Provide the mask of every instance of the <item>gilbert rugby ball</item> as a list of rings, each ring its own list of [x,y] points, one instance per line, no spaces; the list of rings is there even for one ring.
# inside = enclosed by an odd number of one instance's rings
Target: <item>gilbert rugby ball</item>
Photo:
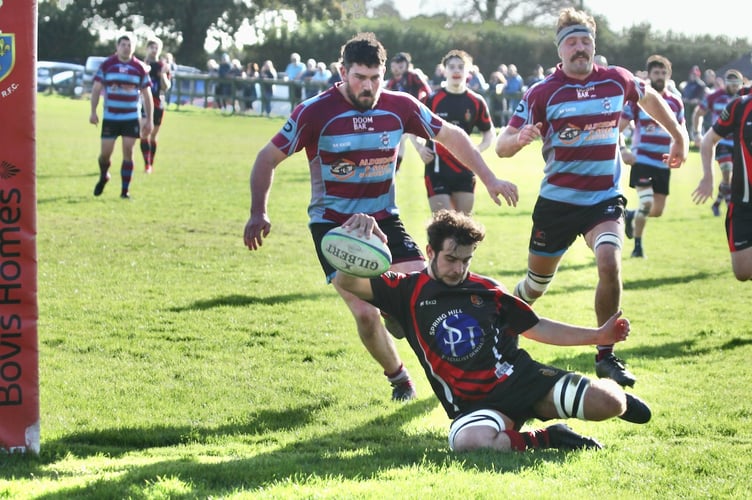
[[[338,270],[358,277],[369,278],[379,276],[388,270],[391,264],[392,257],[388,246],[373,234],[367,238],[359,235],[357,231],[350,232],[342,227],[335,227],[326,233],[321,240],[321,251],[328,262]]]

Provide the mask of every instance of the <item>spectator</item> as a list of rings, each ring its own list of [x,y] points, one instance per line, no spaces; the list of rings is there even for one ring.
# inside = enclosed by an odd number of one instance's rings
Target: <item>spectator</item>
[[[330,68],[331,76],[328,82],[330,86],[334,86],[338,82],[342,81],[341,74],[341,64],[339,61],[335,61],[330,64]]]
[[[503,73],[497,70],[492,73],[489,78],[489,92],[488,99],[494,125],[498,127],[505,125],[508,120],[509,114],[503,94],[506,84],[506,79]]]
[[[512,113],[515,111],[526,88],[523,80],[517,69],[516,64],[508,64],[508,73],[506,76],[507,83],[505,89],[505,96],[507,103],[508,110]]]
[[[231,102],[231,91],[232,85],[225,80],[231,77],[232,66],[229,54],[223,54],[218,67],[217,75],[219,80],[215,88],[215,97],[217,106],[220,110],[224,110]]]
[[[444,66],[441,64],[437,64],[434,73],[429,82],[431,86],[433,92],[435,92],[442,87],[446,79],[445,77]]]
[[[480,93],[484,95],[487,93],[489,86],[484,77],[482,73],[477,65],[472,65],[470,68],[468,80],[467,85],[468,88],[476,92]]]
[[[689,72],[688,79],[682,85],[682,100],[684,104],[686,126],[689,134],[693,133],[692,127],[694,110],[702,101],[706,94],[706,84],[701,78],[701,72],[698,66],[694,65]]]
[[[540,81],[542,81],[545,77],[544,69],[542,65],[538,64],[528,78],[525,83],[527,87],[529,87]]]
[[[332,75],[331,71],[329,70],[324,62],[318,62],[316,65],[316,70],[314,74],[311,78],[310,83],[313,84],[312,92],[319,93],[327,88],[330,79]]]
[[[245,78],[250,80],[243,85],[242,96],[243,96],[242,107],[244,112],[248,112],[253,110],[253,104],[258,98],[255,79],[260,78],[260,72],[258,64],[255,62],[251,62],[246,65]]]
[[[314,58],[309,58],[306,63],[306,68],[298,77],[303,87],[303,98],[307,99],[318,93],[315,87],[311,85],[311,81],[316,72],[317,66],[317,62]]]
[[[285,75],[287,80],[291,82],[295,82],[299,81],[299,76],[305,71],[306,67],[301,61],[301,56],[297,53],[293,52],[290,57],[290,61],[285,69]],[[290,85],[290,94],[294,99],[293,105],[297,104],[300,100],[302,95],[302,88],[298,85]]]
[[[271,113],[272,102],[274,90],[274,83],[262,82],[260,85],[262,97],[261,108],[260,113],[269,117]],[[260,70],[259,75],[262,80],[276,80],[278,77],[277,72],[271,60],[265,60]]]

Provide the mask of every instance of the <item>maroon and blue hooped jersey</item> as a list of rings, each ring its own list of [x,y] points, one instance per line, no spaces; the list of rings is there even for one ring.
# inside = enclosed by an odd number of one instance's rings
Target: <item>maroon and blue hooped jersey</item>
[[[297,106],[281,130],[272,139],[272,143],[288,156],[305,148],[309,164],[313,194],[308,209],[310,223],[330,222],[343,223],[354,213],[366,213],[380,220],[399,214],[395,198],[394,179],[397,155],[402,137],[406,132],[427,139],[434,138],[444,123],[423,104],[406,93],[382,90],[375,108],[364,111],[355,108],[339,91],[340,83]]]
[[[645,95],[645,83],[626,69],[617,66],[601,67],[596,65],[590,75],[583,80],[568,77],[559,65],[555,72],[527,90],[510,120],[509,125],[518,129],[527,124],[542,123],[543,157],[545,161],[544,175],[539,196],[551,200],[581,206],[592,206],[622,194],[621,181],[622,170],[621,157],[618,153],[619,131],[619,120],[627,102],[637,102]]]
[[[104,95],[103,116],[104,120],[117,120],[122,121],[140,119],[140,91],[150,85],[147,69],[143,62],[134,57],[125,62],[119,60],[118,55],[112,55],[103,62],[94,77],[94,81],[102,82]]]
[[[635,124],[635,130],[632,140],[632,151],[636,158],[636,163],[664,169],[669,169],[668,164],[663,161],[663,155],[669,154],[672,138],[670,134],[648,114],[634,102],[630,102],[624,109],[623,117],[627,120],[633,120]],[[680,125],[684,126],[684,108],[682,100],[671,92],[664,90],[661,94]]]
[[[409,274],[389,272],[370,281],[374,295],[373,304],[394,317],[405,328],[406,338],[417,355],[434,391],[451,419],[482,402],[491,405],[517,378],[532,361],[529,354],[518,346],[518,336],[538,323],[539,318],[527,304],[507,292],[493,279],[470,273],[460,286],[451,287],[429,277],[426,271]]]

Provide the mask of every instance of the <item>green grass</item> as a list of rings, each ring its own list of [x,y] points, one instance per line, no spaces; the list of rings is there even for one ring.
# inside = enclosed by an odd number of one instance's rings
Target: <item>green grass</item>
[[[639,379],[634,391],[653,405],[654,420],[642,427],[621,421],[569,423],[576,430],[596,437],[607,446],[601,452],[450,453],[446,441],[448,422],[405,341],[397,344],[418,385],[419,400],[395,405],[381,371],[359,342],[351,317],[320,271],[306,227],[306,206],[310,191],[303,153],[278,167],[269,207],[274,230],[259,252],[248,252],[241,239],[249,207],[248,175],[257,150],[284,124],[282,119],[222,115],[202,110],[169,111],[162,131],[153,176],[144,176],[140,160],[132,186],[133,201],[119,200],[118,168],[101,198],[91,196],[97,178],[98,130],[87,123],[88,103],[46,96],[37,101],[39,320],[42,440],[40,456],[0,456],[0,497],[15,498],[526,498],[745,498],[752,462],[751,343],[749,315],[752,287],[733,278],[721,220],[690,201],[701,171],[697,152],[673,176],[668,206],[663,218],[650,220],[644,237],[648,260],[624,259],[624,309],[632,324],[632,336],[617,349]],[[496,207],[479,185],[475,215],[489,230],[472,266],[513,286],[525,271],[530,216],[542,170],[539,151],[532,146],[511,160],[485,155],[500,176],[518,183],[522,197],[518,208]],[[590,251],[580,239],[567,254],[548,294],[535,305],[541,315],[592,326],[596,274]],[[412,149],[398,177],[398,196],[408,230],[424,246],[423,226],[429,215],[419,159]],[[522,340],[539,360],[592,375],[594,349],[545,346]]]

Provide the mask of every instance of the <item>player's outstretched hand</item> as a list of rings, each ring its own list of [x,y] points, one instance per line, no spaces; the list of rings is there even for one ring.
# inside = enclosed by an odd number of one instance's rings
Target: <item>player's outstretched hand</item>
[[[264,240],[269,234],[271,230],[271,221],[265,213],[260,215],[251,215],[245,226],[244,233],[244,244],[251,250],[258,250],[262,245]]]
[[[514,183],[497,178],[487,186],[488,193],[497,205],[501,205],[500,196],[503,197],[509,206],[516,206],[519,199],[519,194],[517,186]]]

